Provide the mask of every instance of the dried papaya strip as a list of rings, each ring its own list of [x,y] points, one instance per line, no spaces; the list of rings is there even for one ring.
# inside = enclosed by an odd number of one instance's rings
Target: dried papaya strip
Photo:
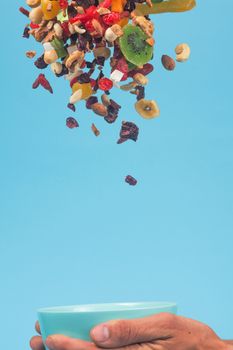
[[[135,15],[144,15],[164,13],[171,12],[183,12],[188,11],[192,9],[196,6],[196,1],[194,0],[169,0],[158,3],[154,3],[151,8],[146,4],[137,4],[136,7],[135,12],[134,10]]]

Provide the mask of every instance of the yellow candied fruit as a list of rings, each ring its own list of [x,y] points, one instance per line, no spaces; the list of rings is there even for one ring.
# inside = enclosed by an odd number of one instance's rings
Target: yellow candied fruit
[[[41,0],[41,4],[43,13],[44,13],[44,19],[46,20],[50,20],[56,17],[60,11],[61,10],[59,0]]]
[[[93,93],[92,88],[90,83],[85,83],[81,84],[77,82],[73,84],[72,89],[72,90],[74,94],[77,90],[81,89],[82,91],[82,99],[86,99],[90,97]]]
[[[128,18],[122,18],[118,23],[122,28],[126,25],[128,24],[129,20]]]
[[[111,10],[114,12],[122,13],[124,11],[124,7],[126,3],[126,0],[112,0]]]

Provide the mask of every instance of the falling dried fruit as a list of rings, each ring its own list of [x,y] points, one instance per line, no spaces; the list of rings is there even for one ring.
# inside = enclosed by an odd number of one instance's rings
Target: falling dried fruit
[[[146,119],[151,119],[159,116],[160,112],[160,111],[155,101],[151,100],[140,99],[140,100],[135,103],[135,108],[136,110],[140,115],[141,116]]]
[[[120,137],[117,143],[120,144],[127,141],[128,140],[132,140],[136,142],[138,138],[139,130],[139,129],[135,124],[131,122],[127,122],[123,121],[120,133]]]
[[[98,137],[100,134],[100,132],[97,128],[94,123],[93,123],[91,127],[92,130],[95,136]]]
[[[27,51],[26,54],[27,57],[31,59],[35,57],[36,53],[36,51]]]
[[[137,184],[137,180],[132,176],[131,175],[127,175],[125,179],[125,182],[132,186],[135,186]]]
[[[76,119],[72,117],[68,117],[66,120],[66,123],[67,127],[71,129],[79,127],[79,125]]]

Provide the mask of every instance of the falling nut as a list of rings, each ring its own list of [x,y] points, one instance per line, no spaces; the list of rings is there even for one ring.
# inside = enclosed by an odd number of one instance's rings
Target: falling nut
[[[107,59],[109,58],[111,53],[110,49],[100,46],[102,47],[95,48],[93,49],[93,53],[95,57],[95,58],[100,57],[105,57],[103,58]]]
[[[92,104],[91,107],[91,108],[94,112],[95,113],[98,115],[105,117],[107,116],[108,112],[106,106],[105,106],[102,104],[97,102],[97,103]]]
[[[98,137],[100,134],[100,132],[97,128],[94,123],[93,123],[91,127],[92,130],[96,137]]]
[[[134,89],[137,85],[138,84],[134,81],[131,82],[127,84],[121,85],[120,88],[121,90],[126,91],[130,91]]]
[[[60,24],[59,23],[55,23],[53,29],[54,27],[55,34],[57,38],[61,40],[63,37],[63,30]]]
[[[41,7],[40,6],[35,8],[34,8],[30,11],[29,16],[29,17],[32,22],[32,23],[36,24],[40,24],[43,18],[44,14]]]
[[[29,7],[34,8],[40,6],[41,2],[41,0],[27,0],[26,2]]]
[[[178,45],[177,45],[175,49],[176,55],[176,61],[180,62],[184,62],[184,61],[188,60],[189,57],[191,52],[190,48],[187,43],[183,43]]]
[[[36,51],[27,51],[26,54],[27,57],[31,59],[35,57],[36,53]]]
[[[140,73],[136,73],[133,77],[134,81],[139,85],[147,85],[149,80],[148,79],[147,77]]]
[[[164,68],[170,71],[173,71],[175,68],[176,64],[174,60],[174,59],[167,55],[163,55],[161,59],[162,65],[163,63]]]
[[[82,89],[79,89],[75,92],[74,92],[70,98],[70,104],[74,104],[81,100],[82,96]]]
[[[144,118],[147,119],[152,119],[159,116],[160,112],[159,107],[158,109],[157,103],[153,100],[149,100],[141,99],[135,103],[135,107],[136,111]]]
[[[58,55],[55,49],[49,51],[45,51],[44,56],[44,60],[46,64],[51,64],[55,62],[58,58]]]
[[[53,63],[52,63],[50,67],[51,67],[52,72],[55,74],[60,74],[62,72],[63,68],[62,64],[59,62],[55,62]]]
[[[111,103],[109,98],[107,94],[103,94],[102,96],[101,94],[101,99],[104,106],[108,107]]]
[[[82,51],[77,50],[72,53],[71,53],[67,59],[65,64],[68,69],[72,69],[72,66],[78,64],[79,66],[80,67],[83,62],[84,58],[84,52]]]
[[[87,31],[83,28],[80,28],[77,24],[73,26],[73,27],[75,31],[76,32],[80,34],[83,34]]]
[[[117,39],[117,35],[112,31],[111,27],[109,28],[105,31],[105,39],[109,42],[113,42]]]
[[[112,31],[118,36],[116,37],[119,37],[123,35],[124,33],[121,26],[117,24],[115,24],[111,26]]]

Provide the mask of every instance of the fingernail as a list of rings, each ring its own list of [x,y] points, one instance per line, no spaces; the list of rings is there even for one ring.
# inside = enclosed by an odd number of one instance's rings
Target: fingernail
[[[55,340],[53,336],[49,336],[49,338],[48,336],[45,342],[46,346],[51,350],[54,350],[55,348]]]
[[[94,340],[98,342],[104,342],[109,339],[110,336],[108,327],[104,325],[98,325],[92,330],[91,334]]]

